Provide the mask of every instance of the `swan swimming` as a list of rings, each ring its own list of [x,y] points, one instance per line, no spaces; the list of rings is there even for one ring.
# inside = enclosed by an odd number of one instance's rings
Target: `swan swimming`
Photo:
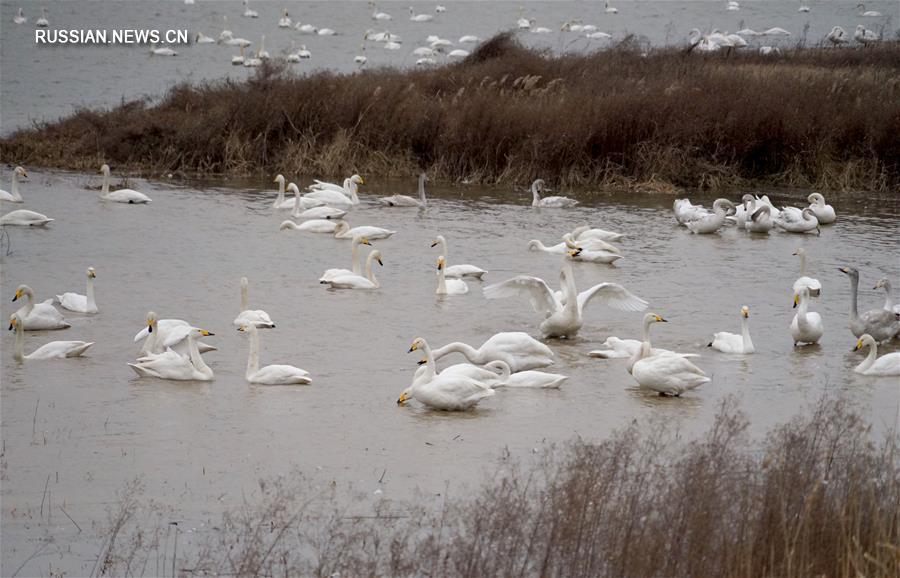
[[[633,294],[618,283],[600,283],[583,292],[578,293],[574,281],[574,274],[570,265],[565,263],[560,273],[560,282],[565,300],[558,298],[545,281],[540,278],[522,275],[484,288],[483,292],[486,299],[493,299],[511,297],[528,297],[534,310],[544,317],[539,327],[544,338],[557,337],[574,338],[583,325],[583,309],[593,298],[598,298],[608,306],[621,311],[641,311],[647,308],[647,302]]]
[[[850,267],[843,267],[838,269],[850,278],[851,288],[851,298],[849,320],[849,326],[852,332],[856,337],[860,337],[864,334],[870,334],[877,342],[884,342],[900,334],[900,321],[893,312],[883,309],[872,309],[860,315],[857,308],[859,277],[859,273],[857,269]]]
[[[825,199],[823,195],[819,193],[813,193],[808,196],[809,208],[817,218],[820,224],[831,224],[835,222],[836,218],[836,214],[834,209],[832,206],[825,203]]]
[[[882,15],[880,12],[872,10],[866,10],[865,5],[861,2],[856,6],[859,11],[859,16],[868,17],[879,17]]]
[[[19,190],[19,178],[27,178],[27,173],[23,167],[18,166],[12,171],[11,182],[11,190],[10,192],[0,189],[0,200],[7,202],[21,203],[24,202]]]
[[[818,279],[813,278],[806,276],[806,251],[803,247],[796,249],[793,255],[800,257],[800,277],[794,283],[792,287],[794,294],[797,294],[802,287],[807,287],[810,297],[818,297],[821,293],[821,284]]]
[[[424,352],[428,361],[426,367],[424,378],[409,390],[402,393],[397,401],[399,405],[412,398],[433,409],[448,411],[463,411],[475,407],[480,401],[495,394],[494,390],[484,383],[463,375],[454,373],[450,374],[436,372],[433,352],[424,338],[416,338],[410,347],[409,352],[420,350]]]
[[[567,259],[574,261],[600,263],[607,264],[611,264],[622,258],[622,255],[602,250],[587,250],[580,247],[567,251]]]
[[[71,326],[62,315],[52,304],[52,298],[40,303],[34,303],[34,292],[28,285],[20,285],[17,289],[12,300],[14,302],[23,297],[27,297],[27,303],[15,312],[25,331],[31,331],[65,329]]]
[[[304,195],[304,198],[319,200],[330,206],[347,209],[359,204],[359,199],[357,193],[359,184],[365,184],[364,179],[359,175],[354,175],[344,180],[344,186],[339,190],[329,187],[323,186],[331,183],[322,183],[318,182],[314,185],[310,187],[311,191]]]
[[[714,334],[713,341],[708,346],[721,352],[726,353],[751,354],[756,352],[749,333],[749,309],[746,305],[741,308],[741,334],[738,335],[727,332],[718,332]]]
[[[332,289],[353,289],[368,290],[380,288],[380,285],[373,272],[373,261],[377,261],[380,266],[384,266],[381,258],[381,254],[379,250],[372,250],[366,258],[365,271],[366,277],[356,274],[341,274],[333,276],[328,281],[320,281],[320,283],[330,284]]]
[[[427,207],[427,203],[425,189],[425,183],[429,179],[423,171],[418,178],[418,199],[405,195],[394,195],[378,199],[379,203],[385,206],[396,207],[416,207],[423,209]]]
[[[488,271],[476,266],[469,264],[459,264],[461,265],[443,266],[443,272],[446,278],[463,278],[468,277],[483,280],[483,277]],[[448,254],[448,249],[446,240],[443,235],[437,235],[431,245],[432,248],[440,244],[441,253],[445,258]]]
[[[16,14],[13,19],[13,22],[18,25],[27,22],[27,18],[24,14],[23,8],[19,7]]]
[[[806,287],[802,287],[798,293],[794,297],[794,308],[799,308],[791,323],[790,328],[791,333],[795,346],[802,343],[809,344],[814,344],[819,342],[824,333],[824,328],[820,314],[816,312],[808,312],[809,292]]]
[[[277,209],[283,210],[287,209],[295,211],[302,210],[325,206],[325,201],[306,196],[302,196],[298,187],[294,182],[287,185],[287,192],[293,193],[293,197],[289,199],[285,199],[284,183],[284,178],[281,174],[276,177],[276,182],[279,182],[279,192],[273,207]],[[299,216],[299,213],[291,216]]]
[[[580,202],[569,197],[559,196],[541,197],[541,192],[550,189],[545,189],[545,183],[543,179],[537,179],[532,184],[530,189],[533,196],[532,207],[539,208],[564,208],[573,207]]]
[[[47,12],[46,8],[42,7],[41,10],[41,16],[35,22],[35,26],[43,28],[49,26],[49,22],[46,16]]]
[[[569,377],[564,375],[549,373],[533,370],[529,370],[512,373],[508,364],[501,360],[496,360],[487,364],[486,367],[499,374],[495,381],[491,385],[492,388],[504,387],[519,388],[558,389]]]
[[[71,311],[89,314],[94,314],[98,312],[98,308],[95,301],[94,290],[94,281],[96,274],[94,267],[87,268],[87,276],[86,295],[81,295],[76,293],[68,292],[55,296],[62,307]]]
[[[641,388],[658,392],[662,396],[679,396],[683,393],[711,381],[702,370],[685,357],[677,355],[650,355],[652,348],[650,340],[650,324],[668,321],[654,313],[646,313],[643,319],[643,342],[641,347],[629,361],[629,371]]]
[[[270,385],[290,385],[294,384],[307,385],[311,383],[308,371],[289,365],[270,365],[259,368],[259,332],[254,324],[240,326],[237,330],[250,333],[250,348],[245,376],[248,383]]]
[[[141,377],[152,377],[169,380],[188,381],[211,381],[214,377],[213,371],[204,361],[199,351],[196,339],[193,333],[187,334],[188,356],[182,355],[170,348],[163,353],[149,355],[133,364],[127,364]]]
[[[371,246],[371,243],[364,237],[354,237],[351,244],[351,270],[337,268],[327,269],[319,279],[319,283],[327,283],[333,278],[340,275],[350,275],[359,276],[361,271],[358,258],[358,246],[362,244]]]
[[[444,270],[445,258],[442,254],[437,260],[438,282],[436,294],[441,295],[460,295],[468,293],[468,285],[461,279],[446,279]]]
[[[17,314],[13,314],[10,318],[9,330],[15,330],[15,339],[13,353],[14,360],[21,361],[71,358],[82,356],[95,342],[73,341],[55,341],[44,344],[29,354],[24,354],[24,327]]]
[[[588,224],[574,228],[571,233],[576,242],[586,241],[592,239],[597,239],[608,242],[618,242],[623,238],[623,234],[602,229],[596,228],[591,228]]]
[[[888,311],[892,312],[896,314],[900,314],[900,305],[895,305],[892,296],[892,288],[890,282],[887,278],[881,278],[872,289],[875,290],[883,288],[885,292],[885,303],[883,308]]]
[[[43,214],[33,211],[25,209],[16,209],[0,217],[0,225],[11,226],[44,227],[55,219],[50,218]]]
[[[609,336],[601,345],[607,348],[603,350],[593,350],[588,352],[589,357],[605,359],[612,359],[631,358],[641,348],[643,341],[635,339],[623,339],[613,336]],[[674,352],[670,350],[661,348],[651,348],[650,353],[651,356],[665,354],[676,355],[688,358],[699,358],[700,354]]]
[[[859,339],[853,351],[859,351],[865,347],[869,348],[868,356],[858,365],[854,369],[855,372],[865,375],[876,376],[900,376],[900,352],[892,352],[877,358],[877,344],[874,338],[870,335],[864,334]]]
[[[409,20],[413,22],[428,22],[434,19],[433,15],[427,14],[415,14],[414,9],[411,7],[409,8],[410,16]]]
[[[279,20],[277,24],[279,28],[289,28],[293,26],[293,22],[289,15],[288,11],[285,7],[282,17]]]
[[[335,232],[337,225],[340,221],[325,219],[313,219],[304,222],[298,225],[292,221],[288,220],[283,221],[279,226],[279,230],[285,230],[289,229],[309,232],[313,233],[332,234]]]
[[[100,171],[103,175],[103,179],[101,191],[101,199],[123,203],[136,204],[143,204],[151,202],[151,199],[146,195],[135,190],[129,189],[119,189],[110,193],[109,186],[110,167],[106,164],[102,164]]]
[[[439,359],[452,353],[460,353],[471,363],[478,365],[484,365],[495,360],[501,360],[507,363],[513,372],[535,369],[552,365],[554,354],[549,347],[525,333],[521,332],[501,332],[492,336],[477,349],[465,343],[459,342],[452,342],[434,350],[434,358]]]
[[[351,228],[349,223],[344,220],[337,220],[334,232],[334,237],[340,239],[352,239],[356,237],[362,237],[373,240],[388,239],[397,232],[395,231],[373,226],[359,226]]]
[[[717,232],[725,223],[726,216],[735,212],[734,204],[729,199],[719,198],[713,204],[713,212],[704,215],[700,215],[691,220],[685,222],[686,227],[693,233],[698,234],[708,234]]]
[[[775,219],[775,225],[788,232],[795,233],[806,233],[814,231],[819,235],[819,222],[811,208],[800,209],[793,207],[784,207],[781,211],[780,215]]]
[[[249,282],[247,277],[240,278],[241,305],[240,314],[234,319],[233,324],[238,329],[247,325],[252,325],[258,328],[274,328],[275,324],[271,319],[268,313],[262,310],[249,310],[248,303],[248,288]]]

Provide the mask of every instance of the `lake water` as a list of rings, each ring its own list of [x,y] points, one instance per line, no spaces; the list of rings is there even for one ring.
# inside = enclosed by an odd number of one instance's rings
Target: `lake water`
[[[140,476],[148,497],[169,509],[182,528],[200,528],[256,490],[259,480],[297,468],[318,482],[350,483],[368,496],[404,500],[416,489],[433,494],[479,481],[502,451],[520,457],[575,436],[597,440],[633,420],[668,419],[688,436],[706,429],[724,398],[736,395],[755,436],[790,418],[826,392],[843,393],[869,416],[879,436],[896,423],[900,395],[898,379],[861,377],[852,371],[862,356],[850,352],[856,341],[846,326],[850,283],[836,268],[849,264],[861,269],[861,310],[882,306],[884,294],[870,289],[880,277],[900,278],[896,241],[900,232],[900,200],[849,195],[832,200],[840,220],[816,235],[750,236],[734,229],[700,237],[675,224],[668,195],[595,194],[573,210],[532,210],[528,193],[435,184],[427,211],[379,208],[371,202],[375,195],[413,192],[415,182],[375,182],[363,187],[362,203],[349,217],[353,225],[369,224],[398,230],[392,239],[373,242],[383,255],[380,291],[331,291],[316,281],[327,267],[347,267],[351,244],[328,236],[277,230],[287,213],[273,210],[268,182],[243,182],[236,188],[174,182],[131,182],[154,199],[148,207],[105,203],[84,186],[96,176],[31,170],[23,189],[27,207],[58,219],[47,229],[8,228],[10,249],[2,254],[2,319],[20,304],[9,302],[17,284],[30,283],[40,300],[64,291],[84,292],[85,268],[95,266],[98,316],[67,315],[71,330],[27,334],[26,352],[54,338],[97,341],[85,359],[20,363],[11,360],[12,332],[2,338],[2,575],[10,575],[36,550],[41,552],[23,568],[21,575],[49,574],[49,569],[80,575],[90,572],[102,541],[97,535],[123,483]],[[539,319],[524,300],[485,301],[476,281],[467,295],[441,299],[434,294],[436,249],[428,247],[437,233],[449,239],[449,263],[472,263],[488,269],[490,283],[525,273],[556,282],[561,258],[525,249],[532,237],[549,243],[581,223],[623,232],[623,258],[614,266],[575,263],[576,282],[582,290],[597,282],[614,280],[651,302],[650,308],[670,320],[653,328],[654,345],[703,354],[698,363],[714,381],[677,399],[663,399],[638,391],[623,362],[596,360],[585,355],[610,335],[639,337],[641,314],[617,312],[594,302],[586,311],[586,325],[576,340],[548,342],[557,356],[549,371],[571,376],[559,391],[502,391],[467,414],[431,412],[414,403],[398,408],[396,397],[409,384],[419,355],[406,353],[414,337],[423,336],[436,346],[456,340],[478,345],[495,332],[520,330],[536,335]],[[127,365],[139,348],[131,341],[151,309],[164,318],[184,318],[217,334],[207,340],[220,349],[204,356],[217,375],[211,384],[138,379]],[[312,373],[313,386],[251,387],[243,380],[249,340],[230,325],[239,308],[239,277],[250,277],[250,307],[266,309],[278,326],[261,332],[263,363],[292,363]],[[814,305],[827,327],[820,347],[793,348],[788,326],[793,316],[791,286],[799,271],[795,248],[807,248],[811,274],[821,280],[824,294]],[[705,347],[713,331],[739,331],[739,306],[751,306],[750,328],[758,352],[748,357],[722,355]],[[82,527],[80,534],[59,506]],[[777,202],[801,201],[781,194]]]
[[[748,38],[752,45],[792,46],[805,39],[808,44],[818,44],[833,26],[842,25],[850,34],[859,22],[891,39],[900,24],[900,4],[894,0],[866,1],[866,9],[881,12],[881,18],[858,17],[857,0],[809,0],[801,3],[812,7],[809,13],[798,13],[799,1],[742,1],[740,11],[727,11],[725,1],[615,1],[619,14],[604,14],[602,2],[499,2],[493,1],[445,2],[448,11],[435,15],[433,2],[378,2],[378,8],[394,16],[391,22],[373,21],[371,7],[365,2],[252,1],[259,19],[244,18],[241,2],[198,0],[190,7],[179,1],[144,0],[140,2],[79,0],[28,2],[1,1],[0,6],[0,51],[3,63],[0,135],[41,120],[51,120],[68,114],[78,107],[110,107],[126,99],[157,97],[176,82],[247,78],[253,70],[229,64],[237,48],[213,44],[174,47],[181,53],[173,58],[151,56],[147,46],[35,45],[34,22],[46,5],[51,28],[78,29],[187,29],[217,38],[226,15],[233,34],[254,41],[254,50],[265,33],[267,50],[274,56],[286,54],[294,45],[306,44],[313,58],[293,66],[297,72],[325,69],[347,72],[357,69],[353,56],[360,54],[366,29],[388,30],[402,37],[402,49],[387,51],[378,43],[366,42],[367,66],[415,66],[414,48],[426,45],[426,36],[437,35],[456,43],[461,36],[471,34],[487,38],[500,31],[514,29],[520,16],[534,20],[533,28],[547,27],[552,34],[517,33],[525,44],[558,52],[600,49],[611,41],[588,41],[581,33],[559,31],[564,22],[578,19],[612,35],[612,43],[630,35],[646,46],[683,45],[692,27],[708,31],[716,28],[733,32],[746,27],[761,31],[774,27],[786,28],[792,36]],[[279,29],[276,24],[286,6],[293,20],[334,29],[337,36],[305,35],[294,29]],[[434,14],[434,21],[424,23],[410,22],[408,8],[411,3],[417,13]],[[24,25],[14,25],[12,18],[21,4],[30,20]]]

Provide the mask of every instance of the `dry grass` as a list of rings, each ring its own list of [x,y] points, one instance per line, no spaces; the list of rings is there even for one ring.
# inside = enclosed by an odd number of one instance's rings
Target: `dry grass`
[[[338,176],[354,171],[383,176],[406,176],[423,166],[440,178],[524,184],[537,176],[563,184],[665,190],[674,186],[719,189],[757,184],[838,190],[859,189],[878,191],[900,189],[900,44],[891,41],[870,49],[797,49],[775,58],[750,53],[702,55],[671,49],[642,54],[626,43],[615,49],[588,54],[551,55],[521,48],[509,34],[493,38],[461,63],[432,70],[376,69],[346,76],[322,72],[297,78],[276,65],[263,68],[250,81],[176,86],[156,105],[133,101],[107,111],[83,110],[66,119],[19,132],[0,142],[0,153],[7,161],[94,170],[102,159],[136,171],[198,173],[308,173]]]
[[[316,488],[298,474],[261,485],[259,500],[228,512],[200,546],[174,551],[171,539],[133,524],[131,534],[143,537],[139,547],[124,537],[123,523],[116,518],[102,569],[112,575],[141,575],[149,560],[179,569],[181,575],[288,576],[466,576],[667,577],[710,576],[757,578],[761,576],[894,578],[900,574],[900,459],[895,436],[874,444],[865,421],[848,409],[845,400],[826,399],[808,413],[772,430],[763,442],[748,441],[745,419],[731,402],[724,403],[714,424],[701,439],[686,443],[666,423],[635,424],[600,443],[570,442],[526,465],[503,462],[483,486],[427,508],[433,497],[406,503],[343,495],[332,487]]]

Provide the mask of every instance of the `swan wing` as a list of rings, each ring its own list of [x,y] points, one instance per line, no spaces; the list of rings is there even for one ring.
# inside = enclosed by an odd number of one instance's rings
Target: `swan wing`
[[[65,293],[61,295],[56,295],[61,307],[69,310],[79,312],[87,312],[87,298],[86,296],[74,293]]]
[[[647,307],[649,303],[635,295],[617,283],[600,283],[578,294],[578,306],[581,311],[593,298],[598,298],[608,306],[615,309],[625,311],[644,311]]]
[[[528,298],[535,311],[547,317],[558,311],[562,307],[553,292],[544,280],[536,277],[521,275],[500,283],[489,285],[482,290],[486,299],[493,299],[524,296]]]
[[[72,341],[55,341],[43,345],[30,354],[25,357],[28,359],[51,359],[68,358],[81,356],[94,342]]]
[[[272,385],[307,384],[311,383],[308,371],[289,365],[270,365],[264,367],[259,370],[248,379],[252,383],[256,383]]]

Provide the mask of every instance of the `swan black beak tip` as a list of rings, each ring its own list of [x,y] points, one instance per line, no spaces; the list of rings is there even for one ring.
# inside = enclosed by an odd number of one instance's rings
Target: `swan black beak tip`
[[[430,245],[432,248],[436,246],[438,243],[436,242],[434,243],[433,243]]]

